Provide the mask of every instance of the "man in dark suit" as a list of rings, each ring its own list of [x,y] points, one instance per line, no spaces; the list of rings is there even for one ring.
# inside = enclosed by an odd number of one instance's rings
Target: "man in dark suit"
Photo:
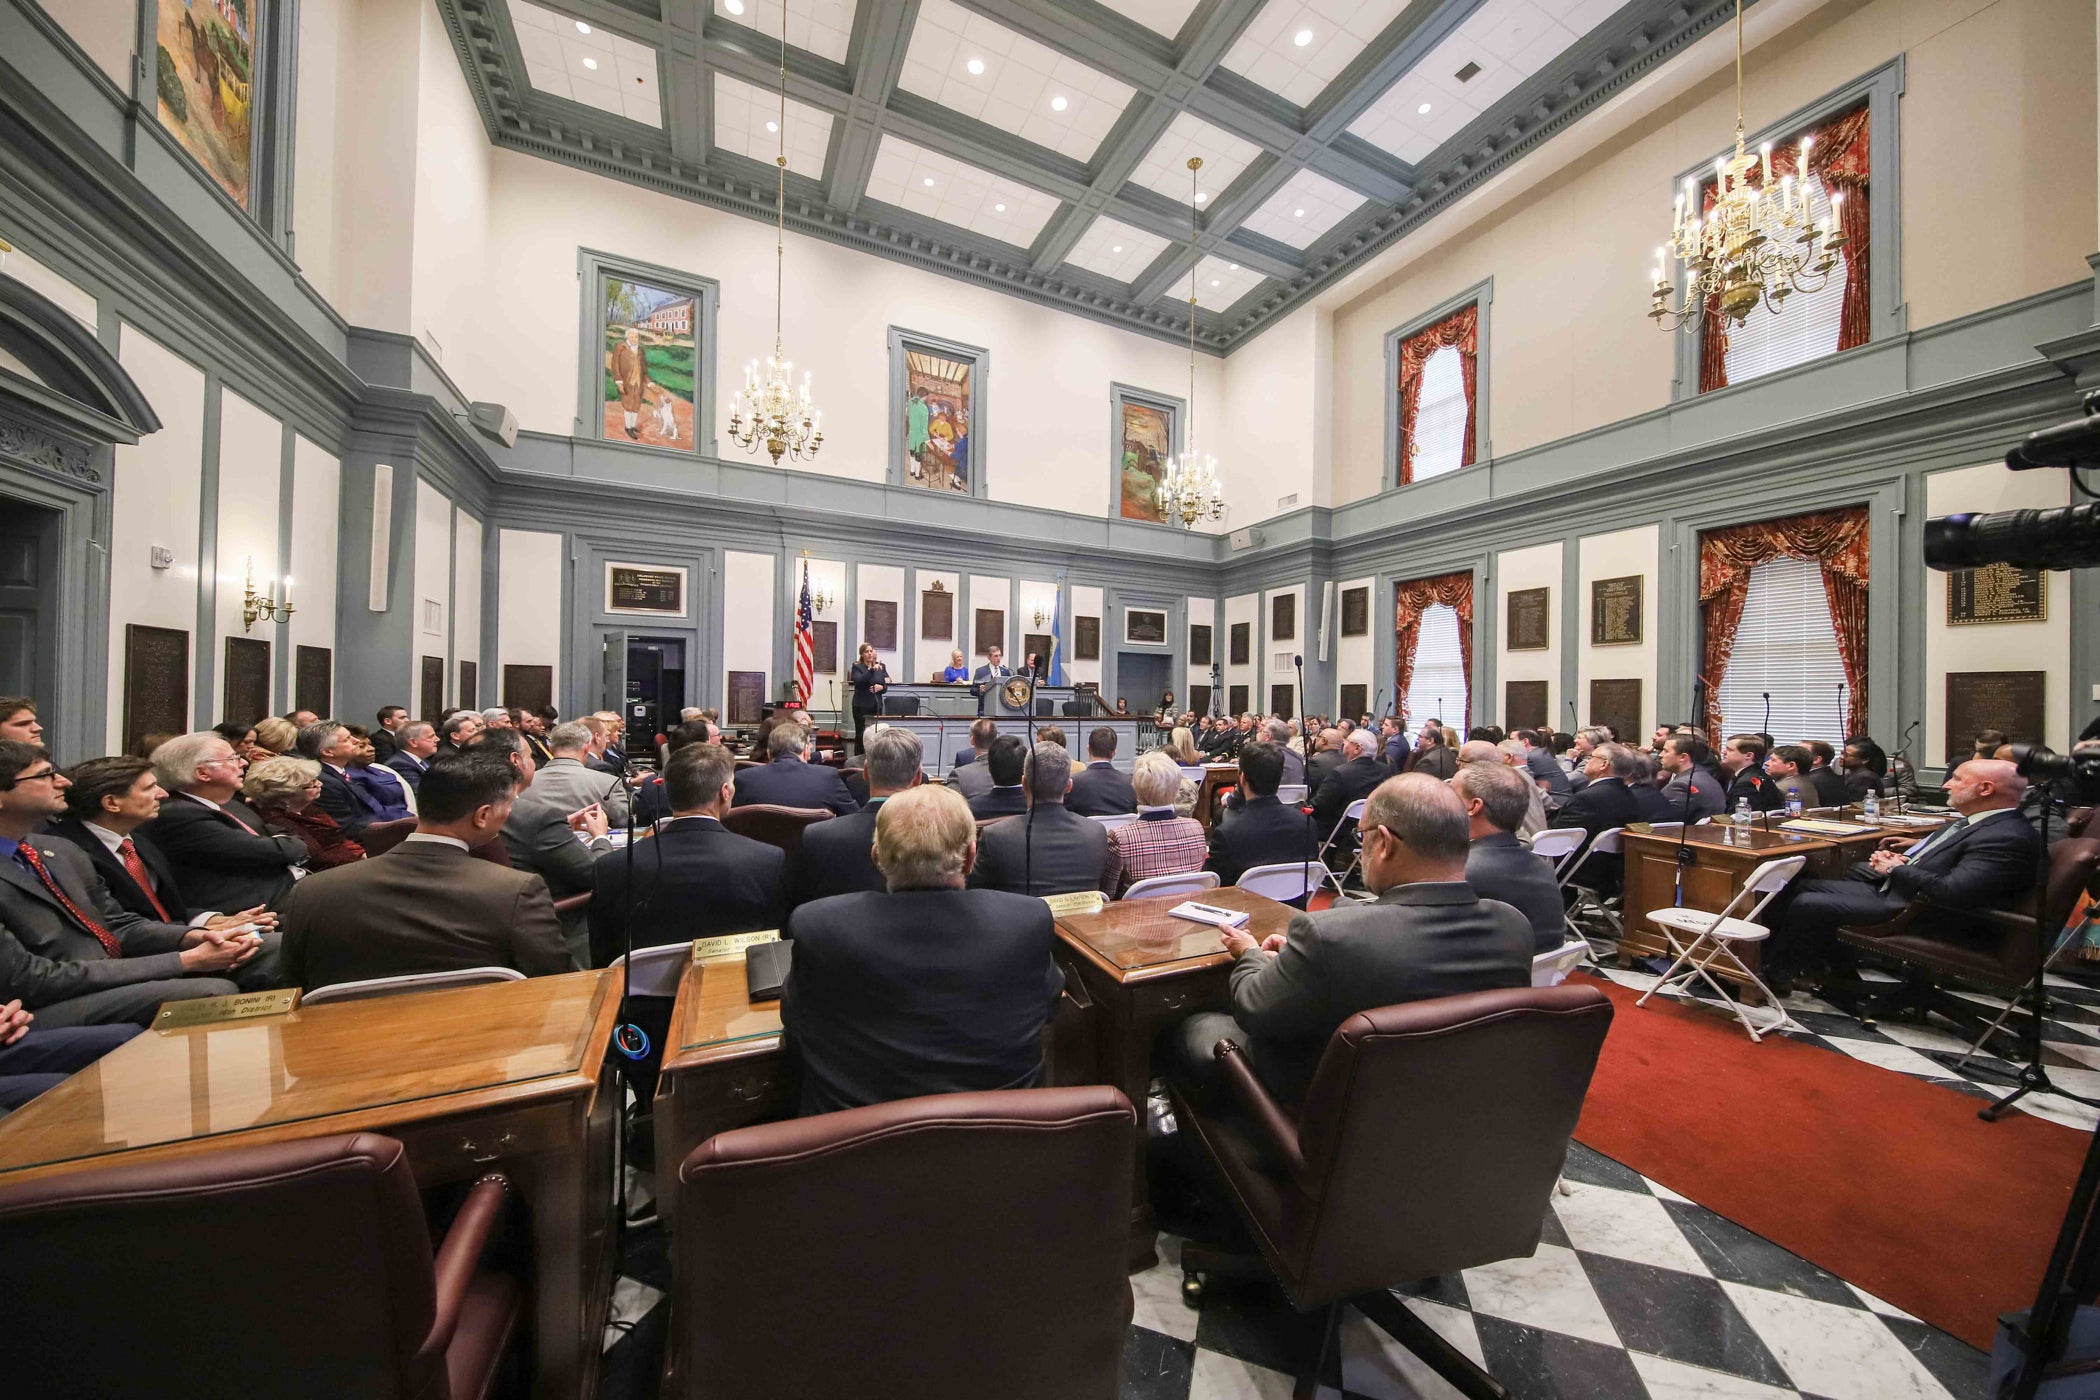
[[[1064,802],[1068,810],[1086,817],[1136,813],[1136,800],[1129,775],[1116,770],[1113,763],[1118,738],[1112,728],[1101,726],[1091,731],[1088,741],[1089,763],[1073,779],[1071,792]]]
[[[1659,767],[1655,755],[1637,752],[1636,756],[1641,768],[1639,776],[1629,784],[1629,790],[1634,798],[1638,820],[1652,823],[1676,821],[1681,817],[1683,809],[1681,801],[1676,803],[1664,795],[1659,783]]]
[[[1305,763],[1305,781],[1308,786],[1307,801],[1314,801],[1325,779],[1343,762],[1342,737],[1339,730],[1331,727],[1322,729],[1308,740],[1310,754]]]
[[[1315,825],[1323,841],[1327,840],[1341,821],[1348,807],[1358,799],[1366,798],[1391,775],[1380,760],[1378,736],[1372,730],[1359,729],[1352,732],[1344,744],[1345,759],[1321,781],[1313,800]]]
[[[1295,805],[1283,805],[1275,795],[1285,770],[1283,746],[1273,742],[1261,741],[1244,746],[1239,757],[1240,779],[1236,797],[1228,801],[1213,822],[1209,834],[1209,854],[1204,868],[1217,874],[1221,884],[1234,885],[1248,869],[1270,864],[1316,860],[1318,840],[1314,832],[1315,821]],[[1302,908],[1303,899],[1293,902]]]
[[[957,755],[945,781],[967,800],[980,796],[991,788],[991,779],[984,758],[991,744],[998,736],[997,722],[989,718],[979,718],[970,727],[971,747]]]
[[[1839,927],[1883,923],[1915,899],[1928,905],[1910,928],[1959,940],[1970,935],[1968,915],[1979,910],[2007,908],[2035,885],[2041,838],[2018,809],[2028,785],[2011,761],[1973,758],[1957,767],[1946,782],[1949,803],[1961,816],[1900,851],[1882,848],[1839,879],[1796,880],[1787,893],[1784,910],[1765,920],[1775,931],[1765,961],[1782,978],[1833,952],[1832,934]]]
[[[768,804],[807,809],[823,808],[839,815],[849,814],[858,808],[837,770],[805,760],[809,742],[808,731],[799,723],[788,719],[775,725],[767,739],[767,750],[771,761],[761,767],[747,768],[736,774],[734,806]]]
[[[1823,740],[1803,740],[1799,743],[1812,754],[1812,765],[1805,775],[1815,793],[1817,806],[1843,807],[1851,801],[1852,797],[1836,764],[1836,752],[1832,745]]]
[[[1761,737],[1754,734],[1736,734],[1727,739],[1719,757],[1722,781],[1727,785],[1723,800],[1725,812],[1734,813],[1740,801],[1748,801],[1752,812],[1770,811],[1779,797],[1778,789],[1769,785],[1762,770],[1766,750]]]
[[[1001,891],[965,888],[976,859],[975,827],[961,798],[941,785],[922,785],[888,799],[877,817],[876,856],[889,892],[851,894],[801,905],[790,918],[795,953],[780,1007],[786,1042],[801,1068],[800,1112],[805,1115],[923,1095],[1034,1086],[1042,1079],[1041,1034],[1064,980],[1054,960],[1051,910],[1042,900]]]
[[[1691,734],[1675,733],[1665,743],[1656,760],[1661,771],[1670,777],[1662,792],[1670,814],[1665,820],[1697,822],[1703,818],[1717,816],[1724,811],[1723,795],[1714,777],[1697,764],[1695,751],[1704,747]]]
[[[633,789],[632,800],[635,826],[640,827],[652,826],[670,813],[670,807],[661,772],[647,774]],[[705,719],[693,719],[674,726],[667,732],[663,763],[667,768],[669,758],[682,748],[698,743],[719,743],[720,731]],[[537,757],[537,749],[532,748],[530,733],[524,735],[529,750]]]
[[[1465,806],[1469,823],[1469,844],[1465,862],[1466,881],[1479,898],[1499,900],[1517,909],[1530,924],[1535,954],[1556,950],[1566,942],[1562,898],[1551,863],[1525,846],[1515,835],[1529,811],[1532,783],[1528,772],[1497,763],[1464,763],[1449,783]]]
[[[1027,800],[1021,784],[1028,746],[1018,736],[1000,734],[987,749],[985,763],[992,785],[981,795],[968,800],[969,809],[974,819],[981,822],[1018,814],[1027,810]]]
[[[0,1114],[19,1108],[136,1036],[141,1029],[134,1025],[31,1027],[36,1017],[16,996],[0,1004]]]
[[[469,850],[499,837],[515,797],[516,773],[495,752],[470,752],[433,763],[420,789],[418,829],[385,855],[320,872],[301,882],[282,905],[285,978],[304,989],[387,976],[484,966],[508,966],[532,976],[565,972],[572,968],[546,883],[537,875],[471,858]]]
[[[380,708],[376,716],[378,726],[369,736],[374,752],[374,762],[385,764],[399,749],[398,733],[410,721],[406,708],[396,705],[388,705]]]
[[[696,744],[681,748],[667,765],[663,779],[674,814],[663,830],[628,853],[617,850],[595,859],[588,918],[591,965],[604,967],[631,946],[644,947],[722,934],[781,928],[785,920],[784,851],[726,830],[721,820],[733,801],[734,757],[720,745]]]
[[[439,747],[435,727],[423,722],[412,722],[403,726],[396,735],[396,751],[384,761],[412,790],[419,787],[422,776]]]
[[[191,909],[241,910],[259,905],[274,907],[304,870],[309,851],[297,836],[270,834],[260,816],[238,800],[245,765],[222,735],[206,730],[172,739],[155,749],[151,760],[160,786],[169,793],[156,817],[138,829],[137,837],[159,848],[175,872],[181,901]]]
[[[414,816],[414,799],[412,791],[400,774],[376,760],[376,751],[369,737],[351,730],[354,749],[345,775],[350,784],[363,798],[372,811],[374,822],[403,820]]]
[[[893,725],[877,724],[866,733],[865,773],[870,797],[858,812],[805,826],[788,881],[788,898],[796,905],[841,894],[885,889],[872,853],[877,817],[886,800],[919,784],[923,778],[923,748],[913,733]]]
[[[1103,825],[1069,809],[1068,797],[1073,785],[1069,752],[1060,744],[1039,743],[1026,757],[1022,778],[1028,806],[1023,815],[987,826],[979,839],[979,856],[970,886],[1042,896],[1097,890],[1107,853],[1107,830]]]
[[[121,907],[102,883],[87,855],[73,843],[33,832],[66,810],[67,778],[55,769],[42,745],[0,739],[0,925],[12,945],[4,957],[9,999],[20,997],[51,1026],[149,1022],[162,1001],[231,991],[237,977],[251,989],[274,985],[276,935],[142,918]],[[214,988],[206,993],[181,985],[193,974]]]
[[[1170,1074],[1193,1093],[1207,1098],[1218,1074],[1213,1050],[1221,1039],[1240,1044],[1265,1087],[1285,1105],[1299,1102],[1335,1029],[1357,1011],[1467,992],[1529,985],[1533,937],[1524,915],[1499,901],[1478,899],[1465,880],[1469,827],[1463,805],[1449,787],[1423,773],[1389,777],[1372,795],[1363,819],[1365,881],[1378,900],[1295,915],[1286,932],[1257,943],[1240,929],[1221,932],[1226,948],[1236,959],[1229,977],[1231,1013],[1208,1012],[1189,1017],[1170,1038]]]
[[[976,668],[972,678],[971,692],[977,699],[977,712],[981,717],[994,707],[993,694],[1015,673],[1004,665],[1001,648],[995,645],[986,650],[987,663]]]
[[[356,840],[378,815],[363,792],[349,782],[347,769],[361,746],[340,721],[330,718],[305,726],[299,731],[298,744],[300,755],[319,763],[321,789],[312,806],[332,817],[349,839]]]
[[[1604,830],[1621,827],[1639,818],[1639,810],[1631,785],[1640,779],[1644,767],[1635,751],[1615,743],[1605,743],[1594,748],[1584,762],[1585,786],[1550,815],[1549,826],[1557,828],[1581,828],[1591,839]]]
[[[1524,767],[1533,778],[1545,783],[1547,793],[1556,798],[1563,798],[1572,791],[1568,775],[1563,771],[1548,745],[1546,735],[1535,729],[1520,729],[1514,735],[1524,746]]]

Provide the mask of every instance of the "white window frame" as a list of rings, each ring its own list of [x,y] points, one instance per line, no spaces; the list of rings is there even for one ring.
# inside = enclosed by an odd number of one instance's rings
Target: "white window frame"
[[[1762,692],[1773,694],[1769,731],[1779,744],[1819,738],[1841,749],[1847,736],[1845,717],[1839,710],[1839,684],[1846,678],[1818,562],[1784,555],[1757,565],[1750,574],[1750,589],[1729,663],[1715,700],[1723,719],[1722,735],[1766,730]]]

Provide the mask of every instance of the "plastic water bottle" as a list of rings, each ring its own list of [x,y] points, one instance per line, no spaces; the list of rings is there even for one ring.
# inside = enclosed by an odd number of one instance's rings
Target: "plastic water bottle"
[[[1863,811],[1864,819],[1870,823],[1878,823],[1881,813],[1880,798],[1877,792],[1870,790],[1863,797]]]
[[[1798,793],[1790,791],[1786,797],[1785,810],[1789,818],[1797,818],[1801,816],[1803,809],[1802,800]]]
[[[1749,801],[1746,797],[1739,799],[1733,814],[1733,835],[1737,844],[1750,845],[1753,816]]]

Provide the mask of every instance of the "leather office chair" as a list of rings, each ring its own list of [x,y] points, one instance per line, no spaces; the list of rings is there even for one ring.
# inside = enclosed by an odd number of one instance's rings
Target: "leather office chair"
[[[1060,709],[1063,717],[1072,718],[1083,718],[1088,717],[1095,713],[1092,702],[1085,700],[1069,700],[1062,702]]]
[[[828,819],[833,813],[825,809],[803,809],[771,804],[752,804],[731,808],[722,818],[723,827],[737,834],[777,847],[792,857],[798,853],[802,829],[812,823]]]
[[[1503,1400],[1504,1389],[1387,1292],[1392,1286],[1532,1254],[1612,1015],[1611,1001],[1593,985],[1474,992],[1358,1013],[1339,1026],[1324,1053],[1295,1122],[1263,1089],[1241,1049],[1227,1039],[1216,1047],[1224,1082],[1216,1102],[1200,1106],[1173,1090],[1178,1121],[1216,1166],[1230,1200],[1253,1234],[1268,1269],[1300,1312],[1326,1308],[1321,1343],[1300,1371],[1296,1395],[1309,1399],[1335,1346],[1342,1304],[1351,1304],[1464,1394]],[[1198,1304],[1210,1275],[1251,1272],[1252,1261],[1192,1242],[1183,1245],[1184,1297]]]
[[[306,1400],[322,1392],[338,1400],[480,1400],[493,1392],[525,1309],[517,1280],[480,1267],[509,1185],[495,1174],[476,1182],[434,1256],[418,1190],[400,1142],[374,1134],[349,1134],[87,1171],[0,1187],[0,1249],[9,1275],[7,1391],[13,1400],[76,1400],[81,1396],[180,1395],[190,1400]],[[174,1297],[209,1301],[229,1325],[203,1324],[195,1306],[170,1305]]]
[[[679,1169],[670,1373],[665,1400],[702,1396],[758,1400],[847,1395],[946,1400],[1114,1400],[1132,1301],[1126,1273],[1135,1114],[1119,1090],[1097,1086],[945,1095],[913,1099],[725,1132],[697,1147]]]
[[[399,845],[404,838],[416,829],[417,818],[410,816],[405,818],[373,823],[368,826],[359,841],[369,856],[375,857],[384,854]]]

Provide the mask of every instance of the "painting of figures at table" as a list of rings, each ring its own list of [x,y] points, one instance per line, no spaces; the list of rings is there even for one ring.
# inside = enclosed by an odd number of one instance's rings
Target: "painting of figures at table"
[[[906,485],[969,494],[970,472],[977,466],[972,456],[970,414],[975,364],[916,349],[907,349],[904,414]]]
[[[158,120],[243,209],[250,207],[254,44],[258,0],[158,0],[155,61]]]
[[[1123,518],[1160,523],[1164,519],[1159,494],[1167,460],[1172,454],[1172,414],[1166,408],[1125,399],[1120,401],[1120,513]]]
[[[609,275],[604,280],[604,379],[603,438],[693,452],[696,354],[695,296]]]

